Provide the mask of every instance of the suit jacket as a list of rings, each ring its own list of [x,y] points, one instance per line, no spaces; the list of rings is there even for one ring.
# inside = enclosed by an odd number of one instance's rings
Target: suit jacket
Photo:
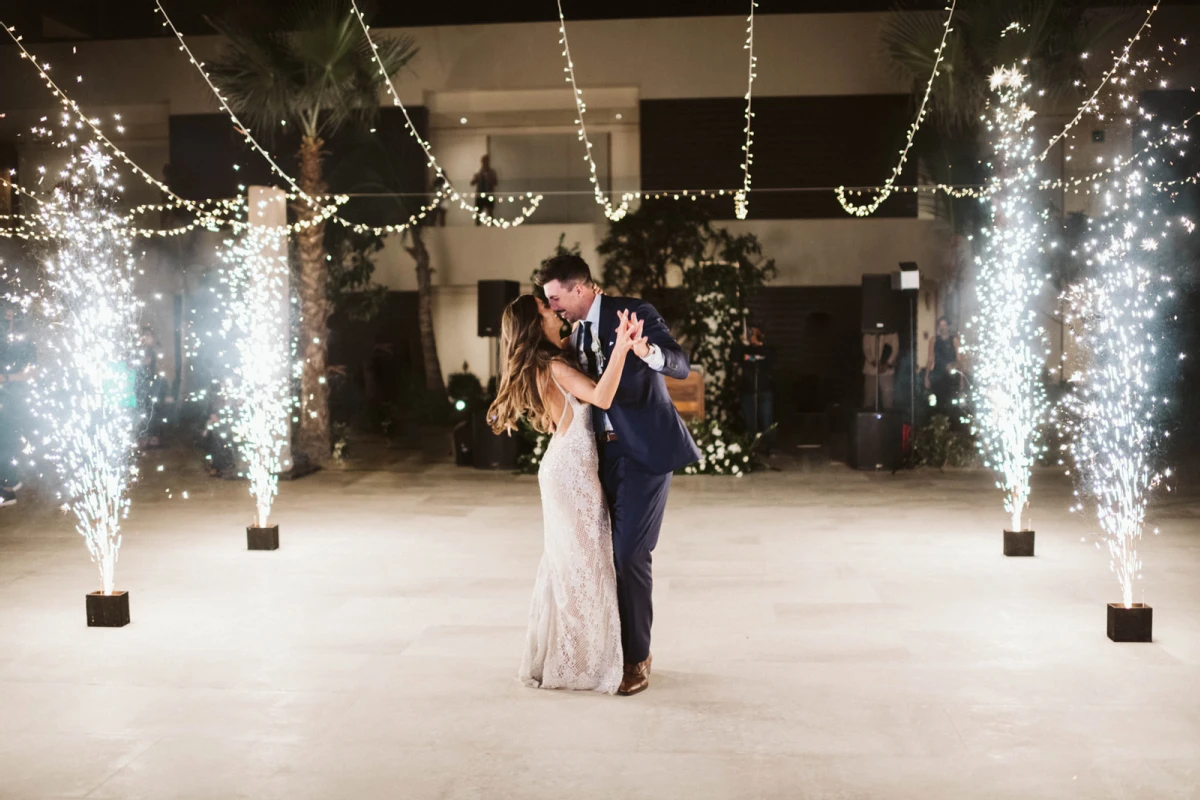
[[[662,374],[653,370],[634,354],[628,354],[614,401],[607,414],[616,435],[630,458],[651,474],[668,474],[699,460],[700,453],[690,433],[671,400],[663,375],[685,380],[690,372],[689,357],[673,338],[664,320],[652,305],[639,299],[610,297],[605,295],[601,297],[600,317],[598,334],[606,361],[610,360],[615,341],[619,310],[636,313],[639,320],[644,321],[643,334],[661,350],[664,360]]]

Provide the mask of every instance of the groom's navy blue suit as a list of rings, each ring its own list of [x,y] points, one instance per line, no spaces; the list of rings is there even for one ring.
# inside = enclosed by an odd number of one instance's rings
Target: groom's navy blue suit
[[[619,311],[634,312],[643,323],[643,335],[662,352],[663,362],[660,374],[631,352],[627,357],[618,390],[607,415],[616,438],[599,436],[601,480],[611,515],[624,662],[642,663],[649,655],[652,614],[651,553],[657,543],[672,473],[700,458],[699,450],[671,401],[663,375],[685,380],[690,370],[688,356],[670,334],[669,329],[653,306],[640,300],[601,296],[599,327],[595,333],[607,364],[615,342]],[[595,408],[594,427],[597,434],[603,434],[603,413]]]

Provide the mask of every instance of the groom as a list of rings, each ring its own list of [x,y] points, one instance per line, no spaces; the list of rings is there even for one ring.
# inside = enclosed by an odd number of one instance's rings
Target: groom
[[[631,695],[647,689],[651,669],[650,640],[652,617],[651,554],[658,540],[672,472],[699,459],[699,451],[668,395],[663,375],[685,380],[690,370],[688,357],[672,337],[663,319],[651,305],[636,299],[607,297],[598,293],[586,261],[576,255],[560,255],[544,261],[536,279],[545,292],[549,306],[571,324],[578,323],[570,339],[583,369],[595,380],[602,375],[614,345],[619,311],[629,311],[644,323],[645,342],[632,351],[639,357],[627,359],[613,404],[606,412],[592,407],[593,429],[597,435],[601,480],[611,517],[625,673],[618,694]]]

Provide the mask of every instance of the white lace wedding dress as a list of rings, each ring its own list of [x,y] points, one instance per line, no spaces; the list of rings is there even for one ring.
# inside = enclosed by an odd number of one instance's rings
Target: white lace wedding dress
[[[621,683],[623,668],[620,627],[609,513],[599,478],[597,449],[591,423],[590,408],[553,383],[565,397],[564,412],[540,464],[539,474],[544,526],[544,553],[538,570],[530,612],[526,646],[518,678],[527,686],[554,689],[589,690],[613,694]]]

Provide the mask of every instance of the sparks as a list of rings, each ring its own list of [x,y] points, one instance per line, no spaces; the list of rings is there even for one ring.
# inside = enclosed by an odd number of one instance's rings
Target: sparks
[[[1131,607],[1142,564],[1137,548],[1143,532],[1149,495],[1169,472],[1154,466],[1167,433],[1162,428],[1161,413],[1167,401],[1161,396],[1162,371],[1180,360],[1156,357],[1163,338],[1163,315],[1156,313],[1163,300],[1173,295],[1160,263],[1168,255],[1160,250],[1154,228],[1163,218],[1146,212],[1149,180],[1141,170],[1132,170],[1112,178],[1103,193],[1104,213],[1091,226],[1099,233],[1088,246],[1088,276],[1065,294],[1071,326],[1088,367],[1073,377],[1072,393],[1064,401],[1064,430],[1069,436],[1079,493],[1093,503],[1125,607]]]
[[[145,421],[137,409],[133,389],[141,306],[133,294],[135,270],[131,239],[113,210],[119,192],[116,177],[93,142],[71,160],[50,201],[40,209],[52,246],[44,262],[39,288],[22,297],[24,307],[31,308],[42,331],[40,365],[30,382],[30,405],[40,427],[26,447],[52,465],[62,484],[59,494],[64,510],[74,514],[77,526],[99,571],[103,594],[113,594],[115,568],[122,539],[121,524],[129,509],[128,486],[138,475],[133,459],[138,433]]]
[[[999,474],[997,485],[1003,492],[1013,531],[1023,530],[1022,519],[1029,502],[1031,468],[1044,451],[1039,430],[1048,417],[1048,403],[1042,377],[1048,348],[1045,331],[1037,325],[1031,307],[1046,283],[1038,259],[1043,239],[1043,217],[1034,208],[1037,162],[1029,123],[1031,116],[1021,98],[1028,88],[1020,70],[1016,66],[996,69],[990,82],[996,93],[987,124],[993,150],[991,183],[995,191],[986,197],[990,223],[982,231],[984,242],[976,260],[979,309],[969,328],[967,350],[974,355],[975,369],[972,390],[979,447],[987,464]]]
[[[290,388],[300,369],[289,319],[287,246],[282,229],[252,224],[240,238],[225,241],[220,253],[225,266],[220,275],[222,308],[219,340],[209,346],[228,347],[235,357],[217,383],[224,403],[219,413],[219,424],[232,433],[233,444],[245,466],[256,505],[256,525],[266,527],[278,486],[278,474],[291,466],[286,452],[292,412],[299,405]]]

